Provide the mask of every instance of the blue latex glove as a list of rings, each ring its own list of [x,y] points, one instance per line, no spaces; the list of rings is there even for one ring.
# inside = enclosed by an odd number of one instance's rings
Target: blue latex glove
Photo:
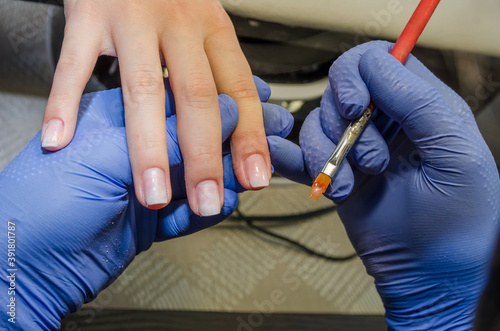
[[[83,303],[90,301],[121,274],[137,254],[149,248],[153,242],[186,235],[218,223],[232,213],[238,202],[237,193],[242,188],[234,177],[230,155],[224,156],[225,198],[221,214],[211,217],[199,217],[190,211],[186,198],[182,160],[177,141],[173,99],[168,94],[166,110],[167,114],[168,148],[173,195],[172,202],[165,208],[157,211],[144,208],[137,201],[135,197],[126,141],[121,90],[118,89],[86,95],[82,98],[77,129],[72,144],[55,154],[41,150],[39,133],[27,146],[0,174],[0,242],[4,251],[1,263],[0,299],[3,313],[0,322],[0,328],[28,330],[58,330],[62,318],[80,308]],[[266,134],[287,136],[293,124],[293,118],[285,109],[271,104],[263,104]],[[238,119],[237,103],[225,95],[219,97],[222,124],[223,140],[227,139],[236,126]],[[10,284],[6,253],[8,233],[15,236],[15,260],[10,260],[15,270],[15,295],[6,295]],[[270,90],[263,81],[255,79],[262,100],[269,98]],[[8,322],[9,300],[15,298],[15,324]]]
[[[477,128],[471,111],[465,102],[431,73],[415,58],[410,56],[404,66],[388,54],[393,45],[386,42],[370,42],[348,51],[333,64],[330,71],[330,84],[323,97],[320,108],[313,111],[305,121],[300,134],[300,148],[280,138],[270,138],[270,150],[276,172],[303,183],[311,184],[339,140],[350,119],[357,117],[367,108],[371,97],[379,109],[349,155],[349,163],[345,162],[325,195],[338,203],[338,213],[357,252],[363,261],[368,273],[375,278],[375,283],[386,310],[386,320],[391,330],[471,330],[477,302],[486,280],[492,251],[498,232],[500,188],[499,176],[492,156]]]

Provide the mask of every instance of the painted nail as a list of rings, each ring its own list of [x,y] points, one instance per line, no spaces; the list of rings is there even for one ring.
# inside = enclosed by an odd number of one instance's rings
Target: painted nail
[[[142,178],[145,198],[147,206],[150,206],[168,203],[168,197],[166,187],[166,179],[165,174],[163,170],[159,168],[151,168],[144,171]]]
[[[63,124],[61,120],[57,119],[52,119],[45,125],[45,129],[43,135],[42,143],[42,147],[45,148],[57,147],[62,137],[63,131]]]
[[[213,180],[207,180],[200,183],[196,186],[196,193],[198,205],[199,213],[202,216],[211,216],[219,214],[221,210],[220,203],[219,188],[217,182]]]
[[[255,154],[246,158],[245,163],[245,168],[250,184],[253,188],[257,188],[266,187],[269,185],[269,178],[267,170],[266,164],[263,157],[259,154]]]

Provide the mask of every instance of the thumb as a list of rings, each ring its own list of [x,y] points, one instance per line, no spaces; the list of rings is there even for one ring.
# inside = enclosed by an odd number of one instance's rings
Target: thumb
[[[368,88],[373,101],[377,107],[392,119],[398,122],[410,140],[414,143],[425,163],[437,169],[442,169],[452,166],[456,166],[464,162],[464,155],[470,155],[478,145],[478,137],[473,134],[463,121],[448,105],[436,90],[428,83],[407,69],[387,52],[380,49],[371,49],[362,56],[359,65],[360,73]]]

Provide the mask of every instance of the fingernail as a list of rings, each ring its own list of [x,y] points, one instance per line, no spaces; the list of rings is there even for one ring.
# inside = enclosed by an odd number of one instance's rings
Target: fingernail
[[[163,170],[159,168],[151,168],[144,171],[142,178],[146,204],[150,206],[168,203],[168,199],[166,187],[166,179],[165,174]]]
[[[221,210],[220,203],[219,190],[217,182],[213,180],[207,180],[200,183],[196,186],[196,193],[198,205],[199,213],[202,216],[211,216],[219,214]]]
[[[63,124],[61,120],[57,119],[52,119],[45,125],[45,129],[43,133],[42,146],[44,148],[57,147],[62,137],[63,131]]]
[[[267,170],[266,164],[262,155],[258,154],[254,154],[246,158],[245,163],[245,168],[250,184],[253,188],[257,188],[266,187],[269,185],[269,176]]]

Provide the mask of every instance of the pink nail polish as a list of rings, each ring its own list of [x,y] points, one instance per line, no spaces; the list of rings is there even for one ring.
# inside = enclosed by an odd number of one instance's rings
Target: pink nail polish
[[[45,129],[43,132],[43,138],[41,144],[43,148],[48,148],[57,147],[59,144],[63,134],[63,124],[61,120],[57,119],[52,119],[45,125]]]
[[[219,189],[217,182],[213,180],[207,180],[202,182],[197,185],[195,190],[197,199],[199,214],[202,216],[211,216],[219,214],[221,210],[220,202]]]
[[[165,174],[163,170],[159,168],[151,168],[146,170],[145,170],[142,177],[145,200],[147,205],[150,206],[168,203],[168,197],[166,187],[166,178]]]
[[[265,161],[261,154],[255,154],[246,158],[245,163],[245,170],[252,188],[256,188],[267,187],[269,184],[269,177]]]

